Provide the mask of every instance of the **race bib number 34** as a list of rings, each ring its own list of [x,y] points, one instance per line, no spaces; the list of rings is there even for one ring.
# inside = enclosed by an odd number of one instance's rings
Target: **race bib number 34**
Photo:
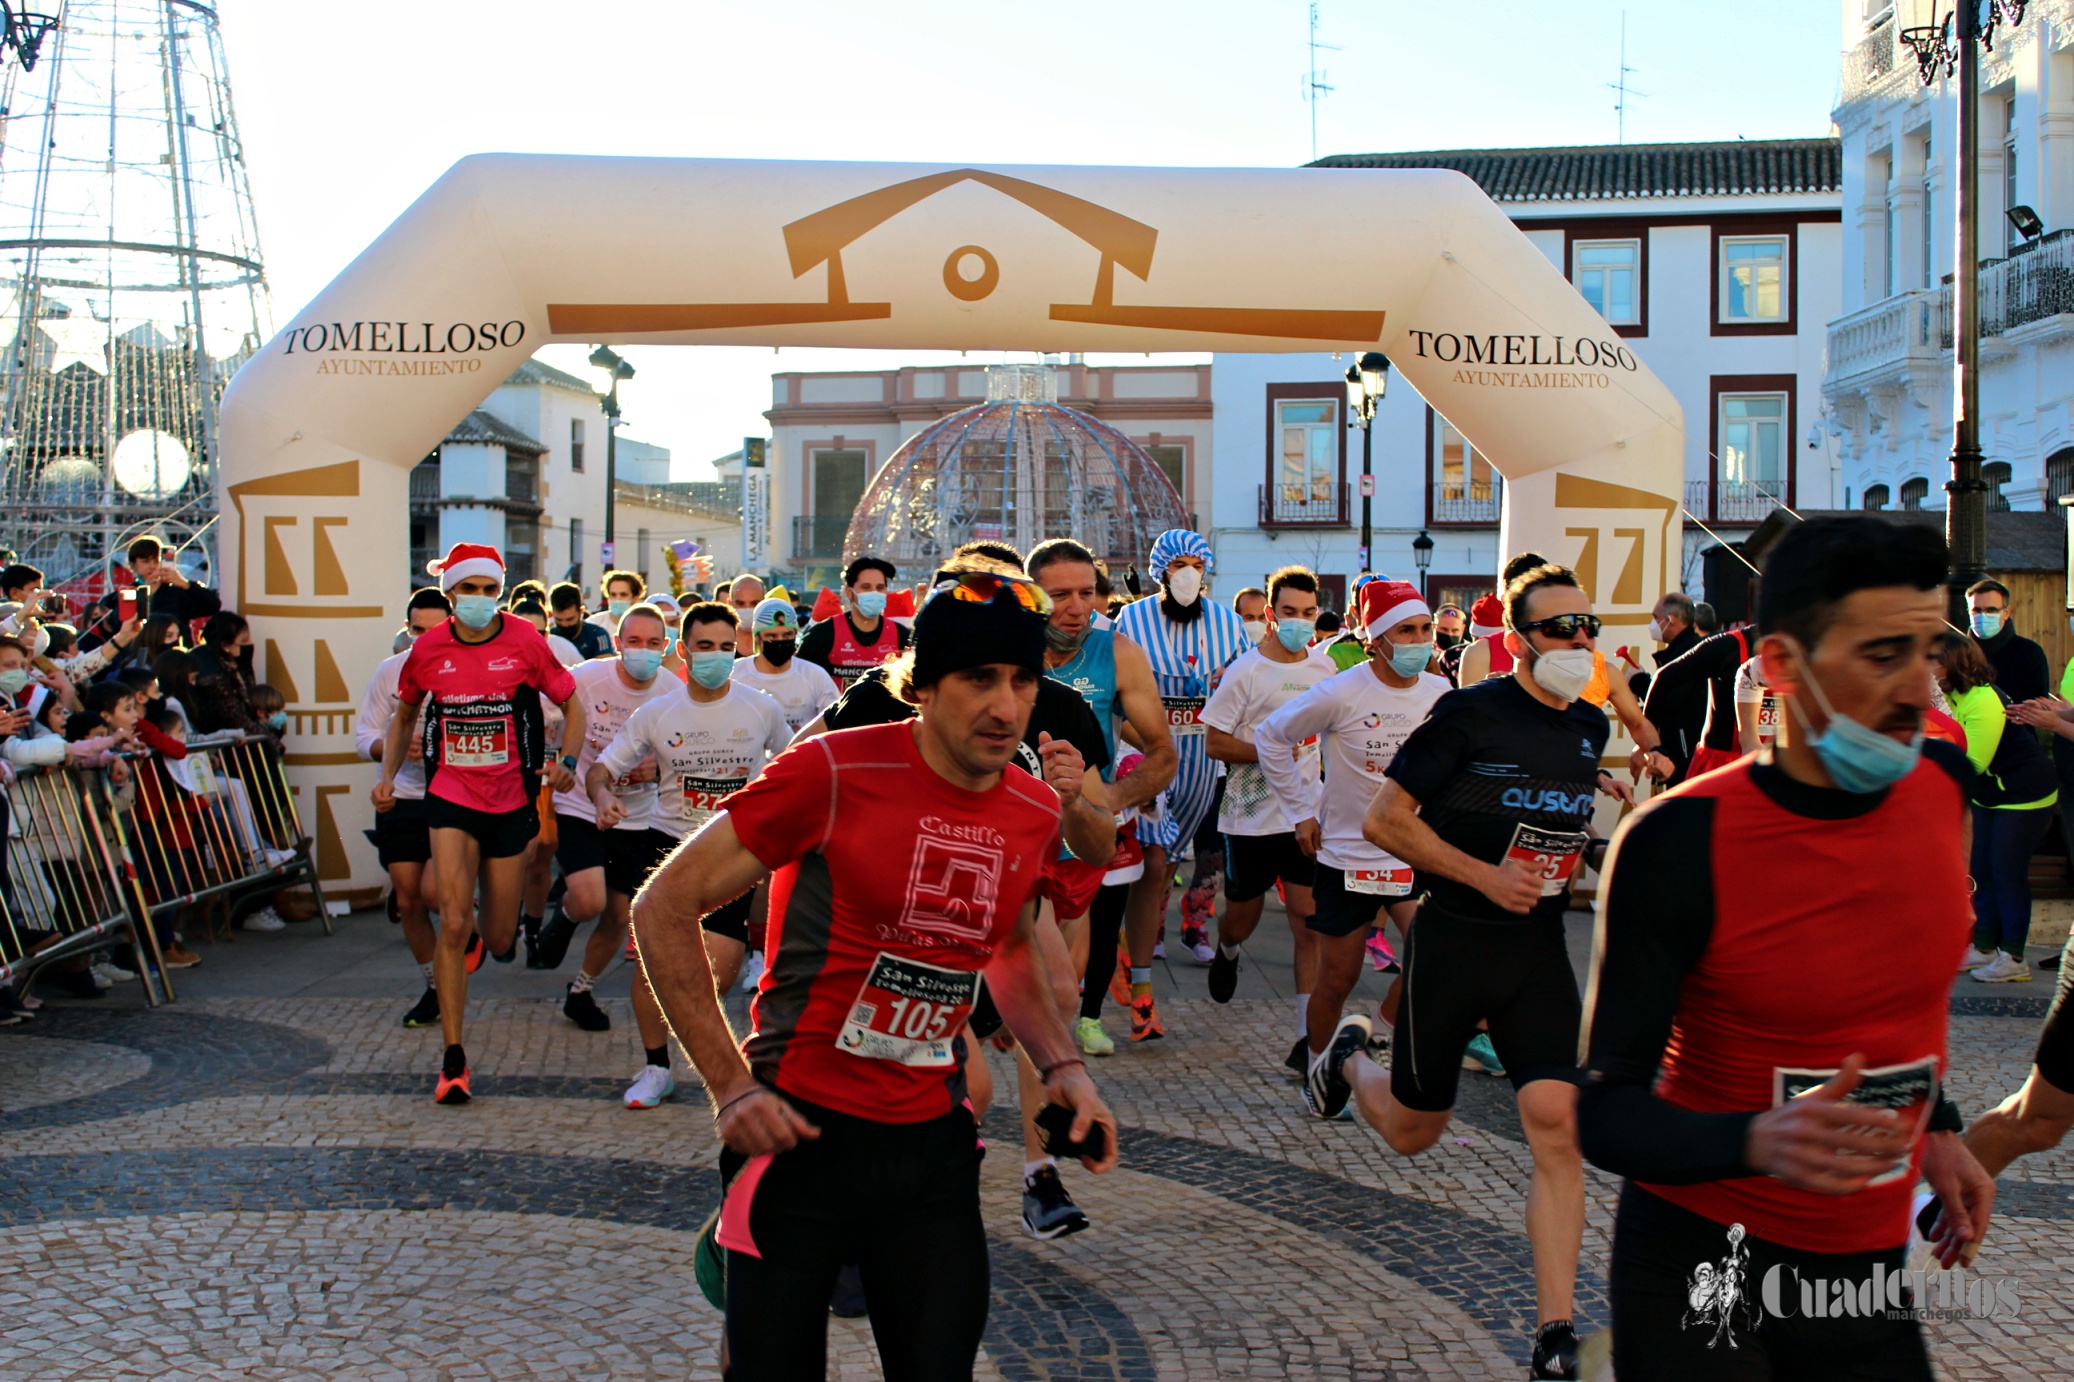
[[[1177,737],[1204,736],[1207,730],[1200,718],[1207,699],[1203,697],[1165,697],[1162,702],[1168,716],[1170,733]]]
[[[940,1068],[954,1065],[953,1039],[966,1022],[976,1001],[980,976],[976,971],[954,971],[881,953],[875,959],[836,1041],[840,1050],[865,1058],[888,1060],[913,1067]]]
[[[447,720],[443,722],[443,764],[459,768],[490,768],[503,766],[511,762],[512,725],[509,719],[500,718],[488,720]]]
[[[1518,825],[1506,852],[1506,857],[1517,861],[1542,879],[1541,896],[1550,897],[1562,892],[1574,874],[1588,840],[1585,832],[1562,832],[1543,830],[1522,823]]]
[[[1344,888],[1349,893],[1398,897],[1409,896],[1413,885],[1413,871],[1408,865],[1393,868],[1377,869],[1346,870],[1344,874]]]

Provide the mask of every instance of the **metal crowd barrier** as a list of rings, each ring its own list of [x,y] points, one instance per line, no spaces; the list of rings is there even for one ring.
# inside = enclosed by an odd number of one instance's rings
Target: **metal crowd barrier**
[[[5,877],[0,877],[0,982],[17,982],[54,961],[99,948],[125,935],[150,962],[143,979],[151,1005],[175,997],[157,938],[159,926],[184,908],[230,903],[240,894],[306,884],[328,935],[333,931],[312,848],[283,775],[279,745],[269,736],[229,733],[190,739],[186,759],[170,760],[148,755],[124,758],[124,770],[57,768],[24,770],[6,794],[9,816]]]

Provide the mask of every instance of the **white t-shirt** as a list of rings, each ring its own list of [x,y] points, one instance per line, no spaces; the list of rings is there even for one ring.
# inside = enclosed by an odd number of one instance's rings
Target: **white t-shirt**
[[[1322,829],[1319,863],[1344,870],[1400,868],[1402,863],[1365,840],[1360,826],[1398,748],[1450,686],[1444,677],[1422,672],[1410,688],[1386,687],[1367,661],[1324,680],[1271,715],[1256,729],[1255,742],[1270,787],[1289,820],[1318,819]],[[1319,736],[1324,780],[1300,774],[1294,748],[1313,736]]]
[[[658,673],[644,690],[629,687],[619,674],[620,660],[617,656],[586,661],[570,670],[576,684],[576,698],[584,708],[586,723],[584,743],[576,751],[575,786],[569,791],[554,794],[553,811],[592,823],[597,809],[583,788],[588,771],[642,705],[683,689],[674,677]],[[654,782],[634,784],[624,780],[631,767],[617,774],[612,789],[627,814],[617,829],[647,830],[657,788]],[[565,744],[563,754],[573,751]]]
[[[1205,724],[1243,742],[1254,743],[1256,727],[1272,713],[1337,672],[1330,659],[1315,651],[1290,663],[1275,662],[1255,647],[1241,654],[1224,671],[1216,691],[1209,698],[1200,718]],[[1251,837],[1286,833],[1294,829],[1257,763],[1229,763],[1218,827],[1225,834]],[[1308,740],[1296,748],[1298,772],[1314,782],[1319,773],[1316,742]]]
[[[795,656],[775,675],[757,670],[755,657],[737,658],[731,673],[731,679],[765,692],[779,702],[789,726],[795,733],[804,725],[818,718],[838,698],[839,692],[833,680],[823,668]]]
[[[1738,706],[1749,704],[1759,706],[1757,726],[1760,747],[1768,747],[1774,742],[1780,710],[1778,697],[1772,692],[1763,676],[1759,658],[1752,657],[1739,668],[1734,681],[1733,698]],[[1738,749],[1740,753],[1740,716],[1738,730]]]
[[[398,685],[400,671],[408,656],[407,650],[384,660],[379,664],[363,696],[356,728],[356,746],[362,758],[375,761],[377,747],[383,745],[400,703]],[[426,778],[422,760],[405,759],[392,781],[397,799],[423,799],[426,789]]]
[[[597,760],[621,777],[650,756],[656,760],[659,776],[652,815],[644,824],[682,839],[720,812],[722,799],[758,775],[767,759],[784,750],[792,736],[778,701],[753,687],[729,683],[727,695],[712,703],[695,702],[685,690],[650,702],[637,710]]]

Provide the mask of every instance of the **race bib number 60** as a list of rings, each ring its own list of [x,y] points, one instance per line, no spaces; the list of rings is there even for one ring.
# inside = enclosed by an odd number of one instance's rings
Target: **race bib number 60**
[[[1522,823],[1518,825],[1506,852],[1506,857],[1519,862],[1542,879],[1541,896],[1548,897],[1562,892],[1574,874],[1588,840],[1585,832],[1563,832],[1543,830]]]
[[[875,959],[836,1041],[839,1049],[860,1057],[894,1061],[907,1066],[937,1068],[954,1065],[953,1040],[966,1022],[976,1002],[980,975],[975,971],[950,970],[881,953]]]

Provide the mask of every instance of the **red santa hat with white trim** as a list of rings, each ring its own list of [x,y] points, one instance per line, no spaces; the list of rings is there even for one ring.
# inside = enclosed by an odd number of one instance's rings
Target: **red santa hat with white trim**
[[[450,593],[456,584],[469,577],[488,576],[502,584],[505,576],[505,563],[495,547],[484,544],[458,542],[451,547],[445,557],[427,563],[428,572],[439,579],[442,593]]]
[[[1405,619],[1431,614],[1430,607],[1414,586],[1404,581],[1378,579],[1363,586],[1359,593],[1359,613],[1362,631],[1366,639],[1374,639]]]

